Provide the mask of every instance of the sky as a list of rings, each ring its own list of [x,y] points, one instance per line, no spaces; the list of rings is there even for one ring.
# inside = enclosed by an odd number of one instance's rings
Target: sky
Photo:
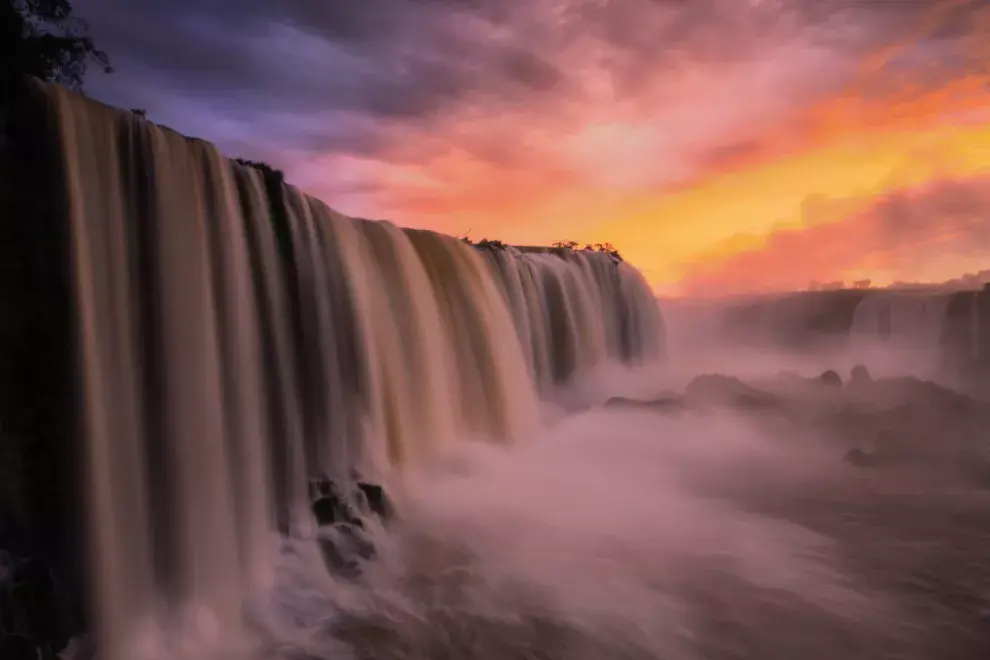
[[[85,82],[89,95],[117,106],[145,109],[150,119],[217,144],[226,155],[263,160],[285,171],[288,180],[345,214],[528,246],[564,240],[612,243],[662,295],[711,295],[806,288],[811,282],[870,280],[881,287],[896,281],[940,281],[990,267],[990,0],[126,0],[74,0],[75,9],[116,68],[109,76],[94,68]]]

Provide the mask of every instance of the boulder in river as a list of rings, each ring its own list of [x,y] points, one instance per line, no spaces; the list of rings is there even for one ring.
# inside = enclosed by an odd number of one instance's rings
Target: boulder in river
[[[693,406],[720,405],[748,409],[762,409],[773,408],[780,404],[779,399],[771,394],[753,387],[734,377],[718,374],[704,374],[693,379],[686,387],[685,394],[688,403]]]
[[[358,491],[363,497],[371,512],[378,516],[384,522],[388,522],[392,517],[394,512],[392,504],[383,487],[379,485],[360,481],[357,484]]]
[[[845,462],[861,467],[876,467],[876,454],[866,452],[859,448],[853,448],[847,452],[843,458]]]
[[[852,368],[848,385],[856,387],[867,385],[873,383],[873,378],[865,365],[861,364],[857,364]]]
[[[674,413],[681,412],[684,408],[684,403],[681,397],[675,394],[667,394],[657,398],[648,400],[633,399],[622,397],[613,397],[605,402],[604,407],[609,408],[623,408],[628,409],[632,408],[655,412],[668,413]]]
[[[841,388],[843,384],[842,380],[838,373],[833,370],[826,370],[818,377],[817,381],[821,384],[830,387],[836,387]]]

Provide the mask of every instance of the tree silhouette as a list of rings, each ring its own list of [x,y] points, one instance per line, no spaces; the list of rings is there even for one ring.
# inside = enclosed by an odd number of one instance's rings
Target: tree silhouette
[[[623,261],[621,255],[618,251],[612,244],[607,242],[603,243],[587,244],[581,249],[580,244],[575,241],[569,240],[563,240],[552,243],[552,247],[557,249],[580,250],[595,251],[604,253],[618,261]]]
[[[261,161],[254,161],[249,159],[239,158],[233,159],[241,166],[254,168],[259,170],[264,174],[276,175],[280,178],[284,176],[282,172],[269,164]],[[144,112],[143,110],[139,113],[144,117]],[[132,110],[132,112],[138,112],[137,110]]]
[[[83,78],[90,62],[96,63],[107,73],[112,71],[107,54],[95,47],[92,39],[86,34],[88,27],[84,21],[74,16],[70,0],[0,0],[0,74],[5,91],[19,78],[25,75],[37,77],[45,81],[58,83],[75,90],[81,90]]]

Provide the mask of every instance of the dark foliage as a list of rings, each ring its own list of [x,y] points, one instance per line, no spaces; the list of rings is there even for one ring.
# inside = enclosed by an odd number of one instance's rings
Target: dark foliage
[[[262,161],[253,161],[248,159],[236,158],[235,161],[242,166],[247,167],[251,167],[260,171],[266,175],[273,175],[283,179],[285,178],[282,171]]]
[[[467,244],[480,250],[493,251],[507,249],[508,245],[502,241],[489,239],[485,238],[477,242],[471,240],[468,235],[460,237],[460,240]]]
[[[33,76],[45,81],[58,83],[79,91],[89,64],[94,63],[108,73],[112,71],[107,54],[96,48],[92,39],[87,35],[88,25],[74,15],[70,0],[0,0],[0,69],[4,77],[2,81],[5,92],[22,76]]]
[[[622,256],[612,244],[607,242],[603,243],[587,244],[581,249],[576,241],[567,240],[565,241],[558,241],[552,244],[555,249],[576,250],[582,249],[588,251],[592,251],[604,253],[619,262],[623,261]]]
[[[474,247],[481,250],[493,251],[506,249],[507,245],[501,241],[495,240],[484,239],[474,245]]]

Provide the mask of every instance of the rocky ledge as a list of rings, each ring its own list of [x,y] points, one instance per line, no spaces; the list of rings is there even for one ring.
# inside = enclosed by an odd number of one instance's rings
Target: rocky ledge
[[[990,438],[986,429],[990,428],[990,401],[965,394],[932,382],[909,377],[873,379],[865,365],[856,365],[845,383],[836,371],[827,371],[815,377],[805,377],[792,373],[783,373],[773,378],[749,382],[725,374],[706,374],[697,377],[688,384],[683,393],[667,393],[653,400],[610,399],[605,407],[633,407],[663,414],[708,414],[727,411],[744,416],[755,423],[773,422],[778,430],[782,423],[796,435],[806,434],[821,437],[835,446],[836,454],[852,466],[864,468],[922,468],[956,476],[973,485],[990,488]]]

